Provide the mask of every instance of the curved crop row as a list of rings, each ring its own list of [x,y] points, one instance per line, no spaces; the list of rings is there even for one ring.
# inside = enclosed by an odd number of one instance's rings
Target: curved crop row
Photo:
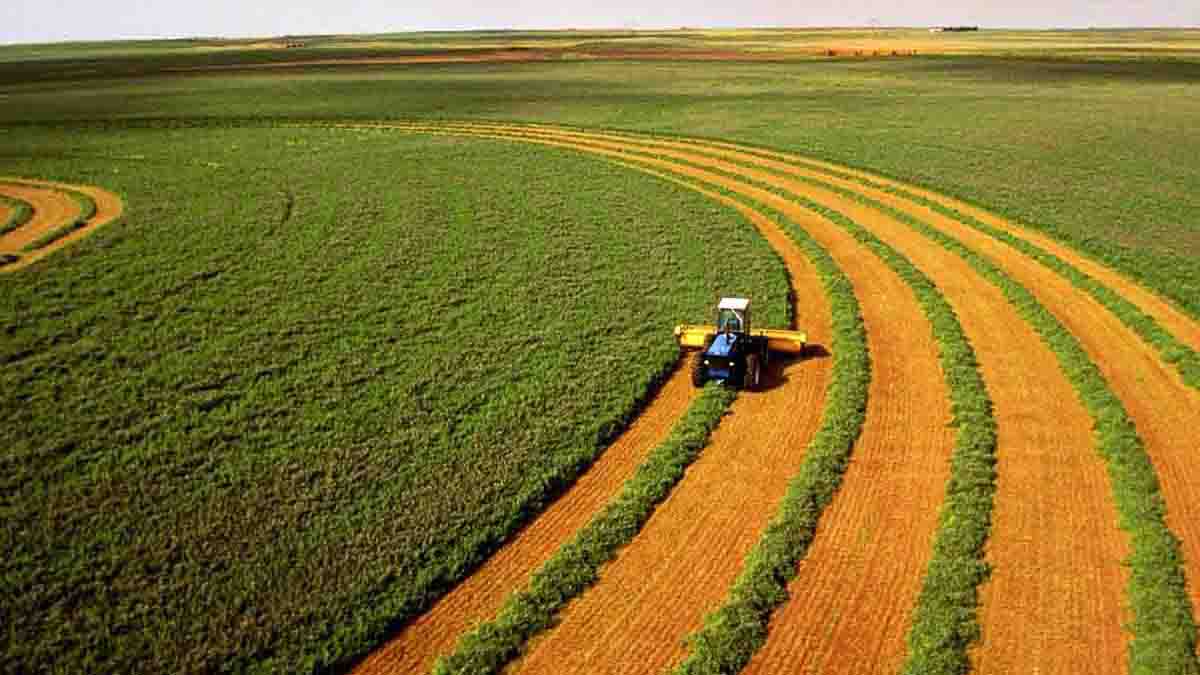
[[[1137,636],[1130,646],[1130,657],[1136,673],[1151,665],[1171,664],[1175,673],[1193,663],[1194,628],[1189,601],[1185,592],[1177,540],[1165,524],[1164,511],[1153,468],[1126,412],[1078,341],[1024,288],[979,254],[963,255],[970,250],[946,234],[926,226],[917,230],[959,255],[999,289],[1049,345],[1096,423],[1101,453],[1107,460],[1123,528],[1134,534],[1134,562],[1130,593],[1136,616],[1132,627]],[[938,662],[952,670],[966,664],[966,638],[974,632],[973,619],[937,638],[931,628],[916,628],[911,637],[914,650],[909,666],[917,671]],[[912,227],[916,220],[911,215],[891,209],[860,194],[810,178],[802,178],[896,217]],[[973,590],[984,575],[959,568],[955,575]],[[974,592],[968,600],[948,590],[942,594],[962,605],[974,604]],[[947,581],[939,578],[934,585],[944,585]],[[938,604],[924,601],[932,610]]]
[[[1165,509],[1155,471],[1129,414],[1077,339],[1024,287],[984,256],[972,250],[958,240],[908,214],[842,188],[822,185],[891,215],[940,246],[963,258],[973,269],[999,289],[1053,351],[1094,421],[1098,449],[1107,464],[1122,527],[1132,535],[1133,553],[1129,595],[1134,614],[1130,627],[1134,635],[1130,648],[1131,672],[1135,674],[1197,672],[1195,622],[1187,592],[1178,540],[1165,523]],[[933,643],[927,643],[930,631],[915,626],[910,640],[914,648],[906,673],[959,672],[966,659],[934,657]]]
[[[56,188],[61,192],[68,195],[79,204],[80,212],[78,217],[62,224],[47,232],[42,236],[26,245],[22,250],[26,253],[31,253],[49,246],[87,225],[96,216],[97,206],[94,200],[89,196],[79,191]]]
[[[987,574],[981,558],[989,526],[994,479],[995,425],[987,393],[970,345],[950,305],[933,283],[903,256],[843,214],[801,197],[800,203],[840,226],[887,264],[912,289],[931,323],[954,412],[953,425],[959,429],[952,459],[952,476],[930,567],[931,578],[935,570],[952,569],[958,572],[947,583],[925,584],[914,621],[920,623],[923,616],[937,616],[933,608],[943,609],[957,600],[969,600],[973,610],[976,584]],[[676,672],[689,674],[737,672],[766,638],[766,628],[773,608],[786,599],[786,588],[815,533],[817,512],[805,508],[812,500],[811,479],[806,480],[807,462],[777,520],[756,547],[756,557],[748,560],[745,574],[731,591],[729,600],[693,638],[695,650]],[[949,641],[965,646],[976,633],[973,611],[963,614],[962,621],[950,626],[927,620],[932,628],[948,629],[957,638]],[[854,414],[829,420],[829,424],[855,425]],[[794,226],[790,230],[798,242],[811,238],[801,229]],[[972,570],[972,575],[962,575],[961,570]]]
[[[790,224],[785,230],[813,263],[830,298],[833,321],[833,370],[821,426],[806,450],[803,464],[791,483],[779,511],[746,560],[743,569],[723,606],[706,618],[704,627],[690,638],[692,652],[676,673],[736,672],[741,669],[766,638],[767,624],[774,608],[788,599],[786,587],[813,538],[821,515],[839,487],[847,462],[864,423],[871,375],[870,358],[861,311],[851,283],[832,258],[805,230]]]
[[[1109,287],[1060,257],[1013,233],[986,223],[968,213],[915,193],[903,187],[872,180],[860,174],[838,170],[799,158],[791,158],[815,170],[885,192],[926,208],[973,228],[1037,261],[1092,297],[1147,343],[1155,347],[1164,361],[1175,366],[1183,379],[1189,386],[1200,389],[1200,354],[1168,331],[1153,317]],[[764,152],[769,156],[779,153]]]
[[[600,567],[614,557],[619,549],[633,539],[658,505],[683,476],[686,468],[699,454],[735,396],[730,389],[711,383],[692,404],[664,442],[656,448],[614,499],[532,576],[529,586],[512,594],[495,619],[482,624],[462,637],[456,649],[437,663],[433,672],[444,675],[451,673],[496,673],[515,657],[530,638],[553,625],[557,612],[596,581]]]

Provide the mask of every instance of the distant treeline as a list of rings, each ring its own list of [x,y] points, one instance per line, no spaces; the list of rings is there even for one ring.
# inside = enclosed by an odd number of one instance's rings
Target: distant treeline
[[[944,26],[932,29],[933,32],[971,32],[980,30],[978,26]]]

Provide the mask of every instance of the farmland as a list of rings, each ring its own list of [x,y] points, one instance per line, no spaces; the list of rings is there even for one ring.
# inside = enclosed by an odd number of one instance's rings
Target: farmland
[[[0,268],[3,515],[5,672],[428,672],[569,672],[963,672],[1196,672],[1200,502],[1190,454],[1200,413],[1199,137],[1182,132],[1200,112],[1195,33],[997,34],[928,46],[928,35],[747,32],[645,35],[381,36],[278,50],[265,46],[164,43],[0,48],[0,176],[8,177],[0,224],[28,239],[34,224],[108,222],[23,270]],[[759,325],[805,327],[818,350],[774,368],[763,392],[690,391],[669,333],[675,322],[703,320],[719,293],[753,296]],[[59,207],[39,206],[33,179],[56,181]],[[829,49],[884,52],[831,58]]]

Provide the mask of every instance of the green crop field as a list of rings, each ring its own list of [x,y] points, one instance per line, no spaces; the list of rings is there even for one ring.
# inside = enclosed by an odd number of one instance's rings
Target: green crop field
[[[677,359],[671,326],[705,320],[719,294],[753,296],[760,325],[785,327],[792,318],[787,275],[778,256],[741,214],[673,182],[565,149],[497,140],[331,127],[347,121],[511,121],[732,141],[839,162],[954,195],[1051,235],[1118,270],[1200,318],[1200,32],[1026,33],[958,37],[948,53],[891,58],[821,58],[828,46],[875,40],[886,50],[931,39],[924,32],[670,31],[659,33],[478,33],[313,38],[294,49],[259,49],[252,40],[0,46],[0,175],[98,185],[121,195],[128,211],[119,221],[26,270],[0,276],[0,620],[0,672],[342,672],[460,581],[574,481],[634,417]],[[837,465],[796,537],[807,547],[863,420],[867,359],[859,334],[843,326],[838,335],[854,358],[854,397],[838,403],[854,425],[825,432]],[[986,406],[970,349],[946,302],[902,255],[887,251],[947,330],[945,368],[969,373],[953,394]],[[553,59],[524,63],[390,63],[254,68],[289,61],[474,54],[509,48],[554,51]],[[770,559],[772,582],[742,580],[739,593],[779,593],[797,555]],[[792,59],[688,62],[686,53],[720,49],[758,56],[794,51]],[[756,646],[778,596],[748,624]],[[621,57],[628,50],[676,50],[668,60]],[[808,245],[825,279],[841,279],[814,243]],[[978,556],[986,523],[973,521],[969,555]],[[1081,390],[1105,386],[1091,372]],[[806,299],[794,298],[801,327]]]

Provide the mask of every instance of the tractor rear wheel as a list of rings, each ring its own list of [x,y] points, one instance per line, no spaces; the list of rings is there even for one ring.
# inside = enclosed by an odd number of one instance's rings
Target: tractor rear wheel
[[[748,390],[753,390],[758,387],[760,379],[760,362],[757,354],[751,354],[746,357],[745,371],[744,378],[743,389]]]
[[[691,370],[691,377],[694,386],[700,388],[704,386],[707,380],[707,370],[703,361],[703,352],[698,352],[692,357]]]

